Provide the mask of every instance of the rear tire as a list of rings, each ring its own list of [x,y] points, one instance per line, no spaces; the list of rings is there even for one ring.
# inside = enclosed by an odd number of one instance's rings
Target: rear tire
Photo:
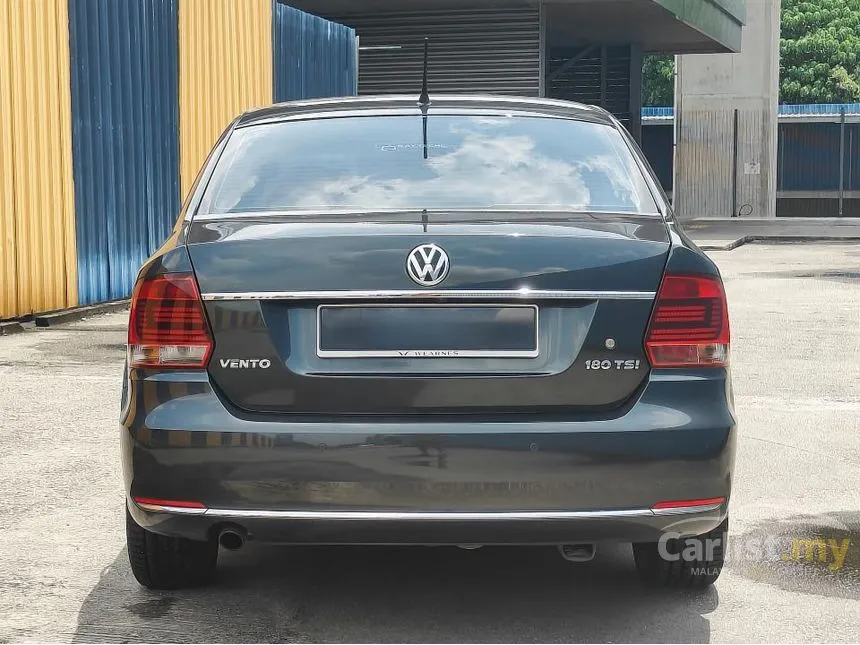
[[[662,543],[633,543],[634,560],[641,579],[649,586],[673,588],[701,588],[712,585],[720,575],[724,564],[728,525],[728,516],[719,526],[705,534],[693,537],[669,539]]]
[[[133,575],[140,584],[151,589],[174,589],[204,585],[212,580],[216,569],[218,546],[216,540],[198,541],[182,538],[163,536],[147,530],[137,524],[126,507],[126,532],[129,561]]]

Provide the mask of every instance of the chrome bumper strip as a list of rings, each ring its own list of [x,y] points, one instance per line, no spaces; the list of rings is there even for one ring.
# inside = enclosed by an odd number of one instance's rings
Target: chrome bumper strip
[[[721,504],[665,509],[632,509],[589,511],[497,511],[475,512],[413,511],[336,511],[267,510],[247,509],[204,509],[137,504],[143,510],[181,515],[203,515],[208,517],[242,519],[268,519],[318,521],[491,521],[512,520],[517,521],[613,519],[629,517],[648,517],[707,512],[719,509]]]
[[[501,300],[528,300],[537,299],[560,300],[654,300],[656,293],[652,291],[589,291],[526,289],[506,290],[462,290],[458,289],[444,290],[409,290],[299,291],[216,292],[201,294],[204,301],[255,300],[304,300],[308,301],[359,300],[439,299],[438,298],[474,301]]]

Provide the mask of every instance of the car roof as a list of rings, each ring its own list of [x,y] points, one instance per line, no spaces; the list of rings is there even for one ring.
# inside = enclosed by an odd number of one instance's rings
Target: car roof
[[[422,115],[417,95],[375,95],[305,100],[280,103],[247,111],[238,118],[236,127],[286,120],[318,118],[340,116]],[[602,108],[574,102],[552,99],[495,95],[438,94],[432,95],[427,114],[499,114],[523,116],[538,116],[589,121],[614,125],[612,117]]]

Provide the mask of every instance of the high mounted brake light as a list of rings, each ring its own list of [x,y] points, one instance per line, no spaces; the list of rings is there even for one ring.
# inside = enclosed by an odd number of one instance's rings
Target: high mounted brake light
[[[131,307],[128,340],[129,367],[186,368],[205,368],[213,347],[213,343],[196,283],[192,275],[175,273],[156,276],[139,280],[135,287]]]
[[[723,286],[719,277],[692,275],[665,275],[660,287],[646,337],[645,348],[652,367],[718,367],[728,365],[730,334],[726,300]]]

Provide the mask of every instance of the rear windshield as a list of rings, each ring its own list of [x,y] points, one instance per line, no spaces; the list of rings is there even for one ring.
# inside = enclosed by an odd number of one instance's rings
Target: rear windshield
[[[345,117],[264,124],[237,129],[231,136],[208,187],[201,210],[215,214],[263,211],[461,210],[525,209],[585,212],[657,213],[657,208],[640,171],[619,132],[607,125],[573,120],[533,117],[435,116],[431,113],[426,120],[415,116],[381,116]]]

